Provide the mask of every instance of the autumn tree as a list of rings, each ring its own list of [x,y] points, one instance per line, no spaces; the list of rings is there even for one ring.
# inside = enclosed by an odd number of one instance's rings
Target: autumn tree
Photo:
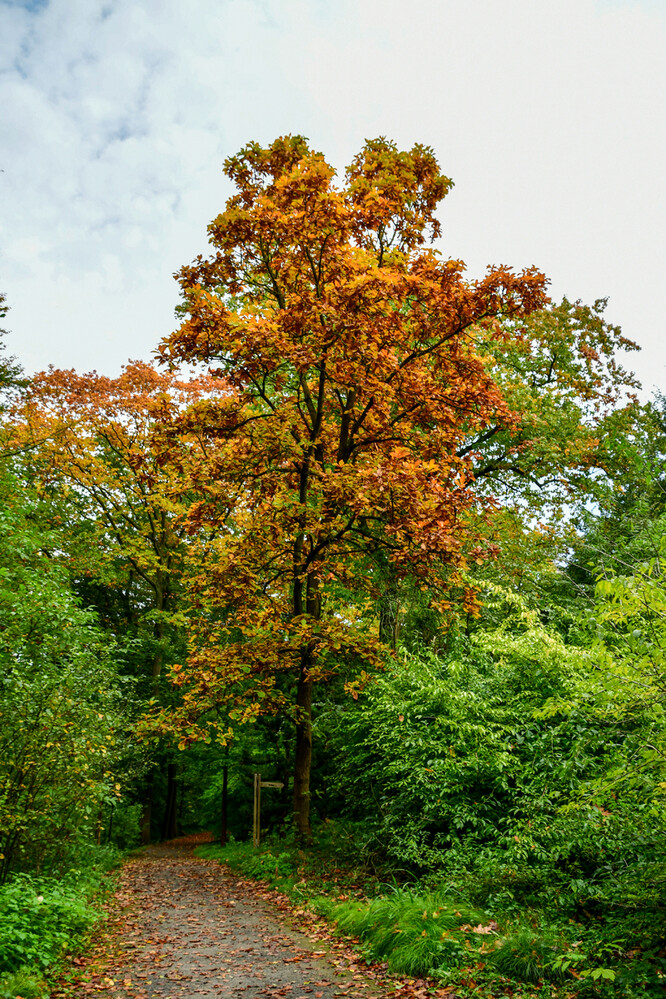
[[[176,473],[175,453],[168,468],[151,448],[153,425],[165,408],[172,414],[204,397],[213,399],[220,388],[218,381],[209,377],[187,380],[164,373],[143,362],[129,362],[117,378],[53,369],[35,375],[21,405],[15,409],[15,435],[30,451],[33,473],[45,490],[52,486],[78,503],[76,525],[83,533],[83,542],[69,545],[68,558],[73,576],[98,577],[110,585],[119,584],[125,591],[128,624],[142,612],[148,614],[155,638],[150,668],[153,680],[158,680],[163,666],[165,632],[183,562],[185,533],[178,522],[183,509],[181,484]]]
[[[180,582],[186,547],[186,536],[179,519],[183,509],[182,489],[176,471],[175,452],[168,468],[151,448],[153,423],[165,406],[172,414],[204,396],[214,398],[218,387],[215,378],[179,379],[141,362],[130,362],[117,378],[52,369],[36,375],[14,415],[14,434],[17,445],[24,447],[34,480],[46,497],[52,492],[59,504],[57,518],[70,520],[64,561],[84,600],[97,608],[102,624],[121,634],[124,642],[132,635],[139,638],[143,696],[159,695],[163,664],[173,658],[183,626]],[[174,815],[176,768],[168,763],[167,811]],[[151,789],[149,779],[145,800],[143,839],[150,837]],[[173,821],[164,833],[175,834]],[[62,506],[62,495],[68,496],[65,510]]]
[[[459,454],[462,443],[497,421],[507,426],[516,419],[476,348],[472,329],[504,337],[500,317],[521,317],[546,304],[544,276],[532,268],[516,276],[509,267],[493,267],[479,282],[466,281],[461,261],[443,259],[425,244],[441,232],[435,210],[451,186],[429,148],[419,145],[404,153],[384,139],[367,142],[337,186],[333,168],[299,136],[278,139],[267,149],[253,142],[224,164],[238,191],[208,229],[214,252],[180,271],[186,321],[159,347],[165,363],[201,363],[229,383],[229,396],[197,407],[164,432],[165,449],[193,433],[207,436],[206,492],[189,513],[190,530],[213,526],[217,534],[196,587],[199,610],[189,663],[175,674],[186,695],[181,741],[207,736],[201,713],[230,708],[232,721],[256,716],[267,703],[291,709],[295,723],[294,814],[300,839],[309,838],[312,686],[337,674],[350,662],[358,672],[377,661],[378,640],[363,613],[363,595],[374,600],[381,572],[410,573],[446,601],[455,585],[471,607],[475,596],[464,587],[465,567],[489,554],[468,516],[476,501],[469,454]]]

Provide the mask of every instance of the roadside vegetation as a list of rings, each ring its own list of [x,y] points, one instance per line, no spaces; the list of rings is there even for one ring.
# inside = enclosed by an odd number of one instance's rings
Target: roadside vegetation
[[[90,935],[103,919],[102,904],[112,882],[112,871],[119,861],[120,852],[109,848],[96,851],[88,846],[83,864],[56,875],[17,873],[0,887],[0,995],[3,999],[39,999],[49,993],[48,979],[67,966],[86,943]]]

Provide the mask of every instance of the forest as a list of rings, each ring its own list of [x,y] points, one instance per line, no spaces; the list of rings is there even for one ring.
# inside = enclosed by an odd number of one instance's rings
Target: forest
[[[657,996],[666,976],[666,478],[666,398],[643,399],[625,356],[638,348],[605,318],[606,302],[552,301],[544,273],[494,265],[477,281],[431,245],[445,243],[438,211],[452,184],[426,145],[403,151],[385,138],[368,141],[341,177],[303,137],[288,135],[265,147],[252,142],[224,164],[236,192],[208,227],[208,250],[179,272],[175,330],[157,344],[153,362],[129,361],[117,377],[50,368],[29,378],[6,349],[0,359],[0,995],[31,997],[93,927],[98,895],[122,853],[208,829],[214,842],[199,850],[279,887],[398,973],[429,976],[463,996]],[[280,785],[261,794],[261,846],[252,843],[254,774]],[[10,329],[9,300],[1,296],[1,323]]]

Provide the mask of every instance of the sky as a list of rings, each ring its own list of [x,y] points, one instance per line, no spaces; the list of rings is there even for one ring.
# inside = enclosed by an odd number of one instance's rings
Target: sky
[[[221,164],[251,139],[267,144],[280,134],[303,133],[341,172],[367,138],[384,135],[407,149],[417,141],[432,146],[443,170],[456,184],[442,205],[442,254],[466,260],[470,278],[480,277],[488,264],[536,265],[549,276],[554,299],[609,300],[605,316],[643,348],[624,359],[642,378],[646,392],[666,387],[666,341],[661,301],[666,254],[666,0],[366,0],[36,0],[0,0],[0,290],[8,297],[7,346],[29,373],[52,365],[115,375],[129,358],[150,360],[159,341],[174,328],[178,290],[172,273],[207,248],[206,227],[232,193]]]

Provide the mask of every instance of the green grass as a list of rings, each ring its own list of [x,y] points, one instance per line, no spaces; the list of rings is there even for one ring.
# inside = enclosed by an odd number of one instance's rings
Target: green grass
[[[23,969],[13,973],[0,974],[0,999],[14,999],[19,996],[23,999],[41,999],[48,994],[48,985],[43,976],[37,972]]]
[[[333,921],[341,933],[359,938],[363,943],[365,956],[372,961],[386,961],[391,972],[412,976],[431,975],[435,972],[459,967],[477,959],[484,945],[495,937],[475,933],[473,928],[483,926],[486,919],[485,914],[478,910],[454,903],[435,894],[423,894],[407,889],[396,889],[391,894],[366,901],[348,901],[332,903],[325,914]]]

